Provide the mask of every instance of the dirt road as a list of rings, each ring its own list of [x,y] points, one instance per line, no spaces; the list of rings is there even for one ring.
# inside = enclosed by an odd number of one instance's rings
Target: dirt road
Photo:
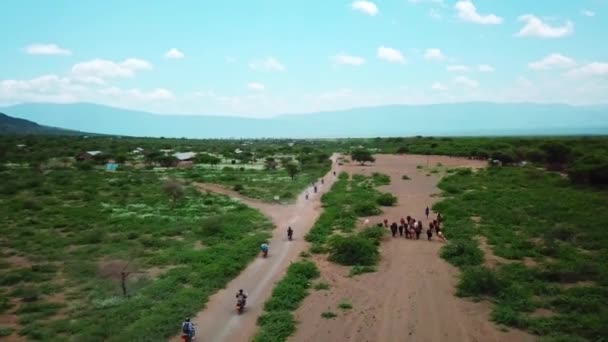
[[[200,189],[224,194],[241,200],[244,204],[258,209],[272,220],[276,227],[269,243],[270,248],[267,259],[260,257],[255,260],[237,277],[230,282],[225,289],[219,291],[210,298],[205,308],[194,317],[193,321],[196,325],[196,340],[202,342],[211,341],[215,342],[228,341],[233,342],[250,341],[257,330],[256,321],[263,311],[263,304],[270,296],[275,282],[279,281],[283,276],[290,263],[298,257],[300,252],[306,249],[307,244],[304,240],[304,236],[314,224],[321,212],[320,196],[328,191],[336,179],[330,171],[324,178],[325,184],[318,183],[319,192],[315,195],[312,189],[306,189],[309,193],[309,199],[305,200],[305,192],[299,195],[295,203],[288,205],[268,204],[244,198],[232,191],[216,185],[206,184],[198,184]],[[235,309],[236,300],[235,295],[238,289],[244,289],[248,294],[248,299],[245,311],[242,315],[237,315]],[[294,237],[293,241],[288,241],[286,232],[288,225],[294,229]],[[179,336],[175,336],[171,341],[180,341]],[[340,166],[334,165],[334,170],[338,170]],[[338,158],[335,154],[332,159]]]
[[[440,241],[427,242],[425,234],[417,241],[387,237],[381,248],[382,259],[377,272],[349,278],[347,268],[326,261],[324,257],[316,258],[323,280],[331,285],[330,291],[313,291],[296,313],[296,319],[300,322],[296,334],[288,340],[293,341],[451,341],[533,341],[534,337],[517,330],[502,332],[489,320],[490,308],[486,303],[476,303],[455,297],[454,293],[458,271],[439,257]],[[380,189],[398,196],[398,207],[385,208],[383,216],[370,218],[370,224],[374,224],[386,218],[391,222],[399,222],[400,218],[410,215],[429,225],[423,210],[441,198],[432,195],[440,192],[437,186],[440,176],[417,169],[418,165],[427,166],[427,156],[402,156],[378,155],[374,166],[344,165],[344,171],[369,175],[374,172],[380,172],[391,176],[391,184]],[[447,157],[430,157],[429,164],[433,166],[440,162],[443,166],[452,167],[460,166],[483,167],[483,162]],[[353,309],[343,312],[337,306],[345,298],[353,304]],[[321,317],[323,311],[332,311],[338,314],[337,318],[328,320]],[[406,173],[412,180],[402,180]]]

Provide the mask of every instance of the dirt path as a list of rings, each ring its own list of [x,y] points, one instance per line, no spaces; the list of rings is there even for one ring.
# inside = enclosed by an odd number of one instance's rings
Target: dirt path
[[[348,279],[348,269],[328,262],[322,256],[316,259],[322,274],[322,279],[331,285],[330,291],[313,291],[296,313],[296,318],[300,323],[296,333],[289,341],[503,341],[534,341],[534,337],[518,330],[503,332],[489,321],[490,305],[483,303],[476,303],[455,297],[454,291],[457,280],[458,270],[439,257],[439,250],[443,244],[437,241],[429,242],[425,238],[417,241],[388,237],[382,244],[382,259],[377,272]],[[431,195],[439,193],[437,186],[440,176],[417,168],[418,164],[426,166],[427,156],[401,156],[379,155],[374,166],[345,165],[344,169],[349,172],[369,175],[374,172],[380,172],[391,176],[391,184],[380,189],[397,195],[399,202],[397,207],[385,208],[383,216],[370,218],[370,224],[374,224],[386,218],[391,222],[410,215],[428,225],[423,209],[441,199]],[[432,166],[439,162],[448,167],[464,166],[483,167],[483,162],[454,158],[432,156],[428,162]],[[347,298],[353,305],[353,309],[346,312],[338,309],[338,303]],[[338,314],[337,318],[328,320],[321,317],[323,311],[332,311]],[[412,180],[401,180],[406,173]]]
[[[298,257],[300,252],[306,249],[307,245],[304,239],[305,235],[314,224],[321,212],[320,196],[329,190],[337,178],[332,175],[331,171],[324,178],[325,184],[318,187],[319,192],[315,194],[311,189],[307,189],[310,195],[309,199],[305,200],[305,192],[299,195],[295,203],[290,205],[268,204],[245,198],[232,191],[217,185],[203,184],[198,185],[200,189],[224,194],[236,198],[247,205],[258,209],[267,216],[271,218],[276,227],[269,243],[270,249],[266,259],[260,257],[255,260],[238,276],[229,283],[225,289],[219,291],[210,297],[206,307],[192,319],[197,328],[196,335],[196,340],[200,342],[212,341],[216,342],[227,341],[233,342],[250,341],[257,330],[256,320],[263,313],[263,304],[270,296],[275,282],[279,281],[283,276],[290,263]],[[235,293],[242,287],[249,295],[245,312],[241,315],[237,315],[235,309],[236,300]],[[287,241],[286,230],[289,225],[294,229],[294,238],[292,242]],[[175,336],[171,341],[180,341],[179,336]],[[334,170],[339,170],[340,166],[334,165]],[[332,159],[338,158],[335,154]]]

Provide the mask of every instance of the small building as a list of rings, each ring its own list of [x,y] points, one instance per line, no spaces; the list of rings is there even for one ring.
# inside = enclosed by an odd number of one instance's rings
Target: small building
[[[132,154],[142,154],[144,153],[144,149],[140,147],[138,147],[132,151]]]
[[[179,153],[174,153],[173,156],[178,160],[177,165],[178,168],[192,168],[194,164],[194,158],[196,157],[197,153],[193,152],[183,152]]]
[[[234,153],[239,154],[241,154],[243,151],[240,149],[238,148],[234,150]]]
[[[81,161],[91,160],[93,157],[103,153],[100,151],[84,151],[82,152],[76,156],[76,160]]]

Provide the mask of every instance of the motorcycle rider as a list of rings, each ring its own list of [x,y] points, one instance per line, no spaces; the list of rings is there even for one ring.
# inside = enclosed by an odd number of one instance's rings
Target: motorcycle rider
[[[195,329],[194,325],[190,320],[190,318],[186,318],[184,322],[183,321],[182,326],[183,337],[184,337],[186,342],[190,342],[194,339],[195,333]]]
[[[263,243],[262,243],[260,247],[262,252],[265,254],[269,253],[268,252],[269,247],[267,243],[265,242]]]
[[[239,289],[239,290],[236,294],[237,302],[238,304],[242,304],[243,309],[244,308],[246,303],[247,295],[243,290],[244,289]]]
[[[287,232],[287,233],[289,240],[291,240],[293,235],[293,228],[292,230],[291,226],[289,226]]]

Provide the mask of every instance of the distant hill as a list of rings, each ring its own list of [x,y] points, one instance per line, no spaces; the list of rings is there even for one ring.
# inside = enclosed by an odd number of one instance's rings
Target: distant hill
[[[82,134],[79,132],[40,125],[36,123],[25,119],[12,117],[2,113],[0,113],[0,134],[27,135],[69,135]]]
[[[608,134],[608,106],[573,106],[557,104],[541,104],[519,103],[506,104],[477,102],[467,103],[424,105],[398,105],[351,109],[347,110],[285,115],[264,119],[223,116],[185,115],[162,115],[85,103],[67,104],[23,104],[0,109],[13,116],[34,121],[46,125],[81,131],[130,136],[209,138],[260,138],[267,137],[322,138],[429,135],[439,136],[564,135]]]

